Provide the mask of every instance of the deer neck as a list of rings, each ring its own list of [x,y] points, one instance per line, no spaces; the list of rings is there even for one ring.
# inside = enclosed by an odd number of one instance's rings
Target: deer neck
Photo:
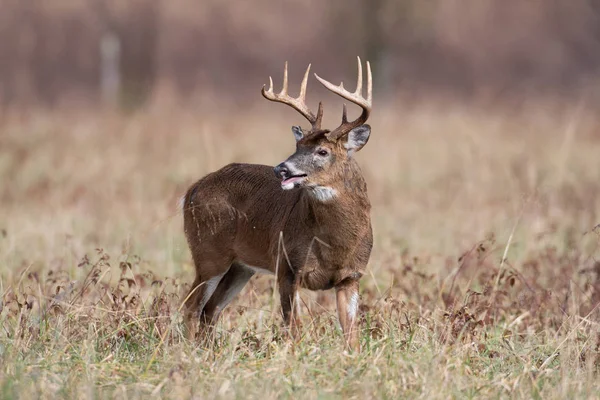
[[[314,218],[317,229],[327,226],[352,225],[357,224],[359,225],[368,224],[370,212],[370,202],[368,198],[366,183],[358,166],[354,160],[350,160],[347,166],[342,169],[334,184],[325,186],[318,186],[305,189],[305,195],[308,211]]]

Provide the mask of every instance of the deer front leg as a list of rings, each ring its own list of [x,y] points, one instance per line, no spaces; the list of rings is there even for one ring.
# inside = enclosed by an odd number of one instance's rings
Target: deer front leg
[[[299,304],[297,304],[299,299],[297,295],[297,288],[294,281],[294,277],[288,274],[286,274],[278,278],[281,308],[284,323],[288,331],[293,339],[298,339],[300,331],[300,323],[298,319],[298,314]]]
[[[347,347],[355,351],[359,351],[360,349],[358,333],[359,333],[357,320],[359,296],[359,280],[343,281],[340,285],[336,286],[336,295],[338,316],[342,329]]]

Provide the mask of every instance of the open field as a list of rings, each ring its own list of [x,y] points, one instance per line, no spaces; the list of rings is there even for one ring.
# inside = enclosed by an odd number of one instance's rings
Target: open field
[[[214,344],[207,348],[188,342],[182,335],[181,304],[194,275],[176,203],[187,187],[201,176],[232,161],[276,164],[293,152],[294,141],[288,126],[299,122],[280,106],[259,107],[236,117],[189,108],[150,109],[127,117],[97,112],[40,112],[0,114],[0,398],[185,398],[474,398],[600,398],[600,249],[600,166],[600,126],[594,108],[583,103],[568,106],[535,102],[511,108],[488,109],[444,104],[402,105],[376,109],[371,120],[374,135],[358,157],[369,185],[375,241],[368,273],[361,282],[361,354],[347,354],[343,350],[332,294],[303,292],[303,339],[295,346],[282,337],[273,277],[256,277],[222,315]],[[328,107],[325,124],[337,123],[339,108]]]

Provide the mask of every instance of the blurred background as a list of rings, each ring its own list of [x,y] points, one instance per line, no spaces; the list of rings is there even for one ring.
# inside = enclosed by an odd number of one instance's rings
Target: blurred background
[[[564,239],[600,223],[600,119],[600,0],[538,1],[508,0],[330,0],[241,1],[225,0],[0,0],[0,263],[11,271],[37,264],[37,269],[71,267],[96,247],[123,258],[138,254],[152,268],[170,276],[181,274],[189,278],[193,272],[176,201],[194,181],[232,161],[276,165],[295,150],[290,125],[307,123],[293,109],[263,100],[260,90],[272,75],[277,91],[281,86],[284,61],[290,62],[290,92],[295,95],[308,62],[322,78],[354,88],[357,55],[372,63],[374,78],[373,136],[357,157],[369,186],[375,238],[371,267],[384,283],[397,271],[400,252],[432,256],[422,268],[448,276],[457,256],[481,239],[495,237],[503,244],[514,230],[511,252],[523,257],[544,238],[560,248],[580,239]],[[341,117],[341,101],[310,77],[307,102],[314,110],[319,99],[324,101],[324,127],[336,127]]]
[[[354,80],[356,54],[371,61],[375,74],[377,102],[386,97],[403,97],[411,101],[429,96],[487,102],[543,95],[571,99],[599,92],[600,56],[600,0],[543,1],[487,0],[467,3],[455,0],[334,0],[325,3],[317,0],[254,1],[244,2],[229,0],[131,0],[127,1],[109,0],[0,0],[0,103],[4,106],[61,106],[110,104],[129,109],[164,100],[186,103],[208,100],[241,107],[259,98],[258,91],[270,74],[280,83],[283,61],[289,60],[291,77],[299,79],[307,64],[313,62],[313,71],[334,81],[343,78]],[[308,93],[322,93],[318,87]]]

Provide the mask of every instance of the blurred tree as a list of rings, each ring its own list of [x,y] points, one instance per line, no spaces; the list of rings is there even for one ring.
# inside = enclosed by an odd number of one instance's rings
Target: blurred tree
[[[0,0],[0,103],[22,104],[33,103],[56,104],[71,96],[76,100],[102,100],[135,109],[145,103],[159,83],[173,88],[173,94],[184,99],[197,95],[245,104],[248,99],[254,99],[266,73],[278,73],[283,60],[289,60],[294,71],[310,61],[322,76],[347,80],[355,78],[355,65],[351,61],[357,54],[372,63],[377,95],[404,93],[480,96],[483,92],[497,97],[550,92],[566,96],[575,95],[600,82],[600,0],[580,0],[537,2],[517,0],[481,0],[467,6],[460,0],[287,0],[275,3],[269,0],[242,2],[231,0],[83,0]],[[311,93],[318,95],[318,85]]]
[[[100,77],[101,93],[107,102],[114,102],[117,92],[120,105],[126,109],[134,109],[140,107],[149,99],[156,80],[160,8],[158,0],[132,0],[125,5],[110,3],[104,0],[94,0],[95,9],[99,17],[101,26],[101,34],[98,45],[101,56]]]

